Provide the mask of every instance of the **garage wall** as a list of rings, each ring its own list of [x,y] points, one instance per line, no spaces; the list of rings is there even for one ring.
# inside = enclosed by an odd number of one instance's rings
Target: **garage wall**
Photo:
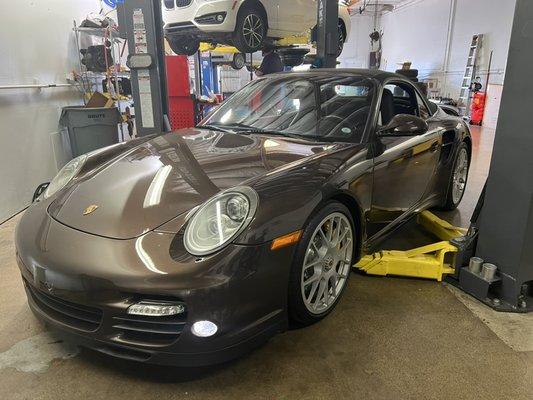
[[[50,180],[57,171],[53,142],[57,139],[58,122],[61,106],[81,104],[81,96],[75,89],[69,88],[0,90],[0,189],[1,193],[0,212],[0,223],[27,206],[31,200],[32,193],[38,184]],[[78,65],[76,46],[72,31],[73,19],[81,22],[89,12],[98,11],[99,1],[95,0],[19,0],[11,2],[0,27],[0,85],[65,83],[66,75]],[[2,9],[7,6],[8,0],[0,0]]]
[[[373,22],[373,17],[365,15],[356,15],[351,17],[352,24],[351,31],[347,39],[345,47],[339,60],[341,63],[340,67],[347,68],[368,68],[371,48],[369,35],[373,32],[374,23]]]
[[[468,51],[473,34],[480,33],[485,35],[483,49],[481,56],[480,75],[484,84],[487,71],[490,51],[494,51],[490,83],[502,84],[504,75],[516,0],[415,0],[406,3],[393,11],[382,15],[380,24],[384,32],[382,68],[391,71],[397,69],[397,64],[408,60],[413,62],[413,68],[419,69],[421,78],[438,78],[441,94],[456,98],[459,94],[462,78],[466,65]]]

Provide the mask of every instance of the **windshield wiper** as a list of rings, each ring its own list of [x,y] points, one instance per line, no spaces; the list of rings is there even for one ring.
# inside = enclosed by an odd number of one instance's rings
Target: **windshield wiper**
[[[309,135],[301,134],[279,131],[274,131],[258,128],[252,128],[254,129],[240,131],[237,133],[246,135],[251,134],[263,134],[273,136],[280,136],[292,138],[296,139],[311,140],[324,140],[323,136]]]
[[[219,125],[209,124],[205,125],[197,125],[196,128],[203,129],[208,129],[225,133],[235,133],[233,130],[225,128]]]
[[[280,136],[303,140],[316,140],[327,141],[324,137],[315,135],[307,135],[287,132],[271,130],[251,126],[244,124],[239,123],[235,124],[229,125],[220,126],[222,125],[210,124],[197,126],[197,128],[201,128],[210,129],[226,133],[240,134],[245,135],[258,134],[262,134],[274,136]]]

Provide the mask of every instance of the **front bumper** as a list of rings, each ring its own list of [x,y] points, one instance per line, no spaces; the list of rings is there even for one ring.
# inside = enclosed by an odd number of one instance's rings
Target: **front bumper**
[[[210,34],[227,34],[232,33],[235,29],[237,18],[237,14],[240,1],[230,0],[214,0],[206,2],[199,0],[193,0],[191,4],[185,7],[163,8],[164,31],[166,36],[189,36],[193,35],[199,39],[204,40],[210,37]],[[214,23],[205,17],[217,14],[224,14],[224,21],[221,23]]]
[[[52,330],[59,331],[76,343],[116,357],[143,362],[184,366],[198,366],[219,363],[241,356],[273,335],[287,328],[287,285],[293,249],[287,248],[271,253],[269,243],[256,246],[229,246],[217,254],[200,260],[183,252],[180,235],[153,232],[134,240],[113,240],[84,233],[65,226],[49,217],[42,205],[36,204],[29,209],[21,220],[16,233],[17,257],[24,282],[30,307],[38,318],[44,321]],[[167,300],[183,302],[187,312],[176,317],[132,317],[127,314],[128,306],[142,300]],[[219,327],[217,334],[210,338],[198,338],[191,333],[191,325],[198,320],[211,320]]]

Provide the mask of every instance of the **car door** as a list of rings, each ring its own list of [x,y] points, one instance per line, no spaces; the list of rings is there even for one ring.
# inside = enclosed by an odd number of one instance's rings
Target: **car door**
[[[293,35],[303,33],[316,25],[317,11],[317,0],[299,0],[283,1],[279,0],[278,23],[278,31],[282,32],[285,34],[291,34]]]
[[[387,83],[384,88],[382,94],[378,125],[386,125],[397,114],[412,114],[425,119],[429,126],[429,130],[423,134],[412,136],[375,137],[374,172],[372,207],[370,215],[370,222],[390,222],[411,210],[421,203],[432,179],[439,160],[442,144],[442,133],[440,125],[431,121],[429,112],[423,101],[419,103],[418,93],[411,84],[403,81]]]

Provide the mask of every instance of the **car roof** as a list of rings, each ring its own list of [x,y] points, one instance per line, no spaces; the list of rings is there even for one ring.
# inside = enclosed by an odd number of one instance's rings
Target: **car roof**
[[[348,68],[333,69],[321,68],[319,69],[314,69],[306,71],[298,71],[279,73],[269,75],[266,77],[285,76],[289,77],[299,76],[307,78],[320,77],[325,75],[330,77],[335,76],[344,76],[349,75],[360,76],[377,80],[383,82],[388,79],[391,78],[403,80],[407,80],[406,77],[399,74],[378,70]]]

